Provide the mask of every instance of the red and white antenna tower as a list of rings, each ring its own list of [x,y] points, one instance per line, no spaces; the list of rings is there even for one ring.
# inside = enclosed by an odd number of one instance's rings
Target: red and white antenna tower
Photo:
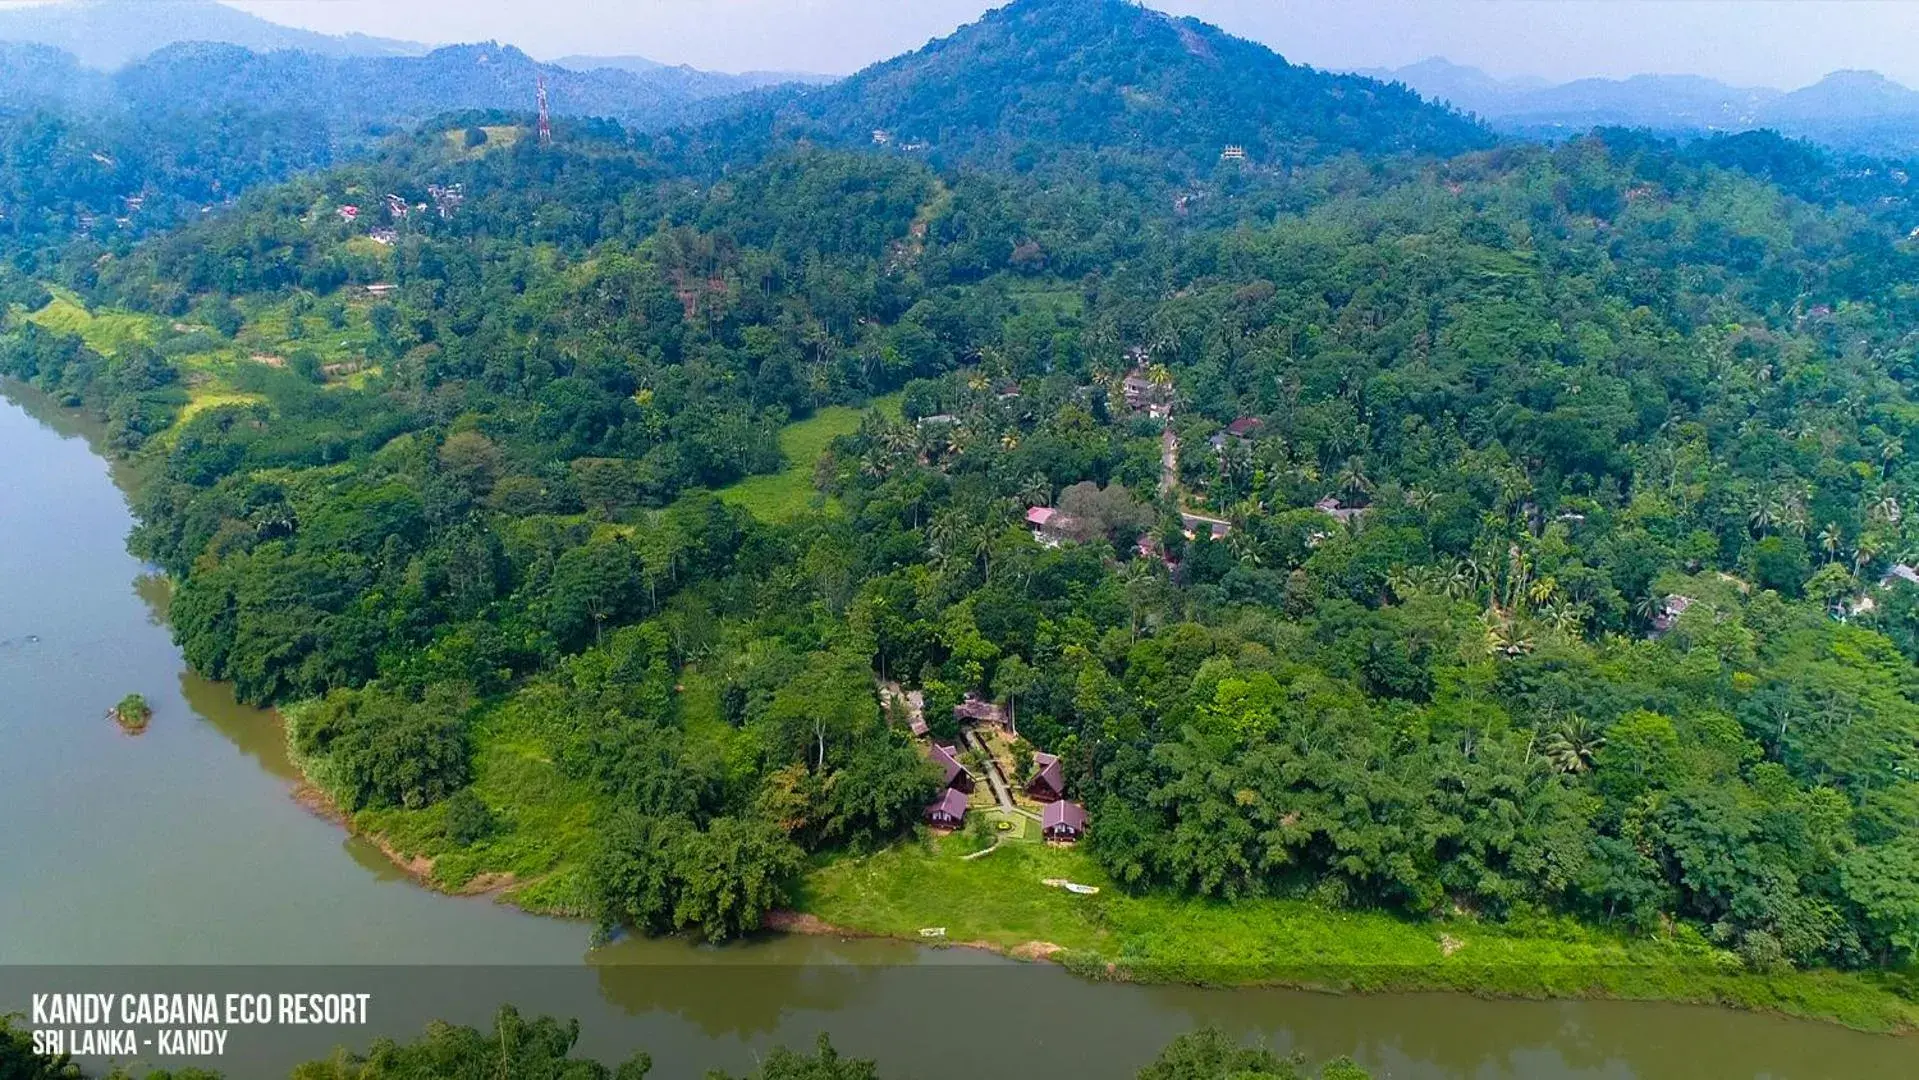
[[[551,148],[552,138],[546,83],[543,75],[538,77],[537,88],[538,110],[538,140],[542,148]]]

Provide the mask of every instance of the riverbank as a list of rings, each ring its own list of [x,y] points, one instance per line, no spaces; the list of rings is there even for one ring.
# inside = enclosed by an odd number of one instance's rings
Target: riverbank
[[[988,950],[1017,960],[1051,960],[1088,979],[1220,987],[1281,987],[1346,993],[1447,992],[1511,999],[1605,999],[1714,1005],[1836,1023],[1862,1032],[1919,1032],[1919,1003],[1901,994],[1900,976],[1826,971],[1750,972],[1733,953],[1714,947],[1683,925],[1667,936],[1625,937],[1554,916],[1498,925],[1468,918],[1416,923],[1384,914],[1334,910],[1297,900],[1253,899],[1228,903],[1158,895],[1133,896],[1117,888],[1085,850],[1027,842],[1004,842],[988,857],[967,859],[979,842],[963,833],[915,838],[873,855],[827,859],[808,869],[789,908],[768,914],[766,928],[775,932],[883,939]],[[460,850],[444,842],[433,809],[336,815],[343,825],[369,840],[424,886],[454,895],[485,893],[539,915],[581,915],[584,909],[550,900],[576,891],[555,883],[576,880],[586,847],[560,837],[544,843],[526,835],[495,836],[481,850]],[[506,862],[487,857],[489,848],[520,861],[539,851],[537,876],[525,881]],[[479,787],[501,784],[498,758],[480,769]],[[1098,887],[1090,896],[1046,884],[1063,879]],[[533,801],[533,815],[550,818],[558,807]]]
[[[1013,956],[1049,955],[1070,969],[1098,978],[1211,985],[1278,985],[1363,991],[1440,990],[1519,998],[1604,998],[1711,1003],[1831,1021],[1862,1030],[1902,1030],[1919,1026],[1912,1003],[1895,993],[1893,979],[1828,972],[1748,975],[1730,955],[1692,939],[1628,941],[1559,920],[1504,927],[1461,920],[1426,925],[1284,901],[1247,901],[1230,905],[1159,897],[1131,898],[1114,889],[1084,852],[1010,843],[989,857],[963,862],[970,840],[962,837],[913,841],[872,857],[831,860],[811,869],[801,884],[796,910],[812,927],[923,944],[922,928],[944,927],[944,942],[974,944]],[[493,836],[464,848],[447,841],[440,809],[371,812],[333,819],[368,840],[415,881],[451,895],[490,891],[513,906],[544,914],[584,914],[584,867],[600,805],[593,793],[562,776],[510,708],[491,708],[478,720],[475,788],[501,821]],[[1102,887],[1095,897],[1076,896],[1042,884],[1057,876]],[[690,680],[687,693],[698,698],[712,689]]]
[[[1622,999],[1719,1005],[1839,1023],[1862,1031],[1919,1032],[1919,1004],[1899,994],[1898,977],[1821,971],[1747,972],[1736,957],[1683,930],[1661,938],[1626,938],[1555,917],[1502,925],[1464,919],[1420,923],[1374,913],[1331,910],[1301,901],[1258,899],[1230,903],[1159,896],[1132,896],[1114,888],[1096,862],[1081,850],[1023,843],[1005,844],[989,858],[963,859],[977,842],[957,835],[910,842],[875,855],[829,862],[808,874],[787,928],[922,940],[922,928],[943,929],[942,940],[967,943],[1019,958],[1047,957],[1087,977],[1218,986],[1277,986],[1345,992],[1450,991],[1486,997]],[[1082,896],[1043,883],[1063,878],[1100,887],[1100,893]]]

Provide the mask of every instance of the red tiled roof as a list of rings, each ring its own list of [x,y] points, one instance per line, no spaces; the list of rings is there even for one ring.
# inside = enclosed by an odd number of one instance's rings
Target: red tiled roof
[[[1042,823],[1043,831],[1052,831],[1058,828],[1064,828],[1076,833],[1084,830],[1087,815],[1083,807],[1079,804],[1063,800],[1046,805],[1042,812]]]
[[[1248,436],[1263,426],[1263,422],[1255,417],[1241,417],[1228,424],[1225,429],[1228,435],[1243,438]]]
[[[955,749],[936,743],[929,745],[928,757],[943,769],[943,783],[950,788],[959,776],[969,775],[957,757]]]
[[[963,819],[968,803],[967,795],[963,792],[949,787],[941,798],[929,806],[927,811],[929,815],[936,812],[956,820]]]
[[[1063,769],[1057,756],[1042,752],[1036,752],[1032,758],[1037,770],[1032,785],[1043,785],[1055,795],[1063,795]]]

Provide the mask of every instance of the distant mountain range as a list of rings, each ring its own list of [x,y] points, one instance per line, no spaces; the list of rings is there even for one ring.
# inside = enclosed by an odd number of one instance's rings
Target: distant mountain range
[[[668,65],[643,56],[631,55],[596,56],[592,55],[568,55],[549,61],[555,66],[581,72],[610,69],[640,74],[649,74],[665,71],[677,71],[685,73],[712,74],[684,65]],[[786,84],[824,85],[836,81],[837,76],[791,71],[748,71],[726,76],[750,88]]]
[[[0,44],[0,108],[58,110],[90,117],[159,112],[173,117],[236,111],[302,117],[334,133],[342,142],[411,125],[440,114],[469,110],[533,111],[538,81],[545,79],[555,115],[609,117],[634,127],[651,128],[707,118],[728,98],[767,85],[760,79],[663,66],[637,72],[601,66],[584,72],[538,62],[517,49],[492,43],[444,47],[418,56],[331,56],[304,50],[259,51],[224,43],[176,42],[110,73],[81,65],[75,56],[43,44]]]
[[[48,45],[73,55],[83,66],[103,70],[115,69],[175,43],[196,41],[219,42],[261,51],[296,49],[328,57],[421,55],[429,50],[426,45],[354,34],[336,36],[281,25],[211,0],[66,0],[62,2],[0,9],[0,41]]]
[[[1361,74],[1402,84],[1485,119],[1499,130],[1528,135],[1570,133],[1608,125],[1640,127],[1671,133],[1772,129],[1844,149],[1899,154],[1919,153],[1919,93],[1871,71],[1839,71],[1796,91],[1732,86],[1709,78],[1687,75],[1642,75],[1624,79],[1585,79],[1559,84],[1536,79],[1501,80],[1477,69],[1434,58],[1402,68],[1367,70]]]
[[[1194,19],[1173,17],[1125,0],[1017,0],[920,49],[881,63],[824,88],[789,92],[723,121],[723,137],[750,140],[756,136],[847,144],[876,144],[945,161],[965,160],[1028,168],[1056,157],[1094,152],[1134,156],[1142,166],[1168,173],[1213,167],[1230,145],[1251,164],[1286,164],[1350,150],[1452,153],[1490,144],[1489,130],[1398,85],[1291,64],[1272,50]]]

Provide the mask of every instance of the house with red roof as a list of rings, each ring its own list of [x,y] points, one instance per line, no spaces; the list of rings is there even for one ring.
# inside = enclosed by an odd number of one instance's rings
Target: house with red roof
[[[975,779],[959,760],[955,748],[936,743],[930,743],[928,751],[929,759],[942,769],[943,775],[942,783],[944,788],[962,793],[969,793],[974,789]]]
[[[1042,833],[1047,840],[1070,843],[1075,842],[1083,836],[1087,821],[1086,812],[1080,804],[1064,800],[1048,803],[1042,812]]]
[[[928,824],[938,828],[958,828],[963,822],[968,803],[966,794],[959,789],[949,787],[944,792],[941,798],[927,807],[925,814]]]
[[[1035,774],[1026,787],[1026,792],[1035,799],[1044,802],[1054,802],[1064,797],[1063,770],[1059,757],[1048,753],[1036,752],[1033,756]]]

